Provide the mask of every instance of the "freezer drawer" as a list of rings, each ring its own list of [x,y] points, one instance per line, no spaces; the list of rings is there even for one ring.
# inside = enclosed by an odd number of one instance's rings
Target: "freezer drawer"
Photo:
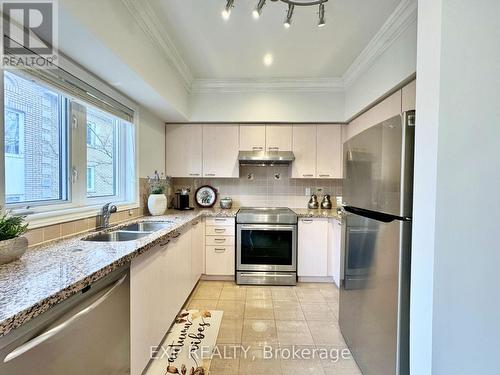
[[[0,340],[0,374],[75,375],[130,374],[130,342],[129,283],[128,270],[118,274],[114,273],[93,285],[84,292],[74,296],[63,302],[39,317],[7,335]]]

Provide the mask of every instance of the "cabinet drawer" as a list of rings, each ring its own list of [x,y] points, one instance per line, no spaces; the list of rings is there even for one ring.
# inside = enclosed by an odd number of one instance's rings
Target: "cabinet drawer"
[[[205,239],[205,244],[208,246],[234,246],[235,242],[235,237],[233,236],[206,236]]]
[[[213,217],[210,217],[206,218],[206,225],[209,226],[234,226],[235,224],[235,219],[233,218],[225,218]]]
[[[235,251],[234,246],[206,246],[206,275],[234,275],[235,271]]]
[[[234,236],[235,234],[235,228],[230,226],[206,226],[206,235],[209,236]]]

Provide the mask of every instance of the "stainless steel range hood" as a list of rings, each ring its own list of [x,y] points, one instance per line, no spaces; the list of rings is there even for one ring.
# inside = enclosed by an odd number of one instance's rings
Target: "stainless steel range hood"
[[[288,151],[268,151],[270,152],[262,151],[239,151],[239,161],[240,165],[260,165],[264,166],[266,165],[289,164],[295,160],[294,152]]]

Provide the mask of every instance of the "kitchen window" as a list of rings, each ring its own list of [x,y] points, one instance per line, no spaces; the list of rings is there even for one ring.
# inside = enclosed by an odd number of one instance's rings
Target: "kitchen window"
[[[61,80],[44,72],[37,73],[17,71],[4,71],[4,131],[5,193],[4,202],[8,209],[29,214],[37,214],[57,210],[97,207],[106,202],[130,204],[136,203],[135,166],[135,129],[131,110],[124,114],[123,107],[113,106],[113,100],[106,97],[102,101],[87,85],[80,89],[67,78]]]

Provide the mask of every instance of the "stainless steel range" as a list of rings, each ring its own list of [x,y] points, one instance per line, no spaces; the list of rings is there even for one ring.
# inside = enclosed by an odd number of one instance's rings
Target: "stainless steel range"
[[[277,285],[295,285],[297,281],[297,215],[291,210],[287,208],[241,208],[238,212],[236,218],[237,227],[236,260],[236,284]]]

